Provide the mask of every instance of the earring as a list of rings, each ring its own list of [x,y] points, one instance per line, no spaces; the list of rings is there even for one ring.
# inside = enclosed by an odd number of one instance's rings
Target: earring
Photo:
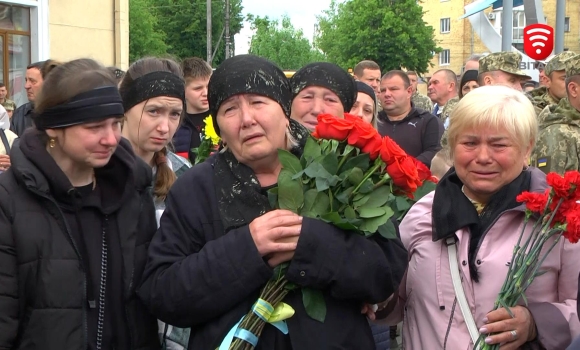
[[[54,138],[51,138],[49,141],[49,146],[50,148],[54,148],[56,143]]]

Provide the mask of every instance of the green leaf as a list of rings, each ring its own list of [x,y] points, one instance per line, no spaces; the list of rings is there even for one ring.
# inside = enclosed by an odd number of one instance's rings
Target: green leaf
[[[323,296],[322,291],[310,288],[304,287],[303,286],[302,291],[303,302],[306,313],[312,318],[322,323],[324,323],[327,311],[325,301]]]
[[[384,224],[392,217],[393,213],[392,209],[389,207],[384,207],[385,213],[384,215],[364,220],[363,224],[360,225],[359,229],[362,231],[373,233],[377,232],[379,227]]]
[[[279,159],[283,169],[290,171],[292,175],[300,173],[303,169],[299,159],[289,151],[282,149],[278,149],[278,153]]]
[[[333,153],[329,153],[331,154],[327,154],[320,159],[320,164],[326,169],[329,174],[336,175],[338,168],[338,160],[337,156]]]
[[[268,197],[268,198],[271,208],[276,209],[280,208],[279,207],[278,202],[278,187],[275,187],[267,191]]]
[[[342,151],[342,156],[346,156],[352,152],[352,151],[356,149],[356,148],[352,146],[347,144],[345,147],[343,153]]]
[[[350,170],[350,171],[348,175],[348,179],[351,184],[355,186],[356,186],[363,180],[364,176],[363,170],[359,167],[355,167]]]
[[[306,175],[312,178],[320,178],[327,179],[331,177],[332,176],[321,164],[317,162],[312,162],[304,171]]]
[[[336,153],[337,150],[340,144],[340,142],[336,140],[330,140],[331,150],[332,153]]]
[[[289,210],[295,213],[299,213],[299,209],[303,206],[304,198],[303,190],[301,181],[297,180],[292,180],[292,175],[291,171],[286,169],[282,169],[279,175],[278,180],[278,201],[280,209],[284,209]]]
[[[329,198],[327,194],[323,192],[319,192],[315,189],[311,189],[306,191],[304,195],[304,208],[302,209],[312,214],[308,217],[315,217],[320,216],[328,212],[330,202]]]
[[[389,218],[386,223],[378,227],[378,231],[380,235],[386,239],[397,239],[396,229],[394,223]]]
[[[346,207],[344,212],[346,219],[355,219],[357,218],[355,210],[350,206]]]
[[[355,195],[353,204],[357,207],[357,208],[365,205],[368,201],[370,199],[370,195],[367,195],[359,193]]]
[[[322,191],[326,191],[330,187],[329,180],[325,178],[317,177],[315,181],[316,181],[316,190],[322,192]]]
[[[374,187],[374,186],[373,182],[369,179],[368,179],[366,180],[365,180],[358,190],[359,193],[364,194],[370,193],[373,191]]]
[[[329,223],[336,224],[337,224],[343,221],[343,220],[338,212],[331,212],[321,215],[321,219]]]
[[[409,203],[409,199],[399,196],[397,197],[396,198],[396,205],[398,210],[401,211],[405,211],[407,210],[411,207],[411,203]]]
[[[310,136],[307,140],[304,148],[303,157],[309,162],[321,156],[321,148],[317,140]]]
[[[359,216],[362,218],[370,218],[379,217],[385,214],[386,212],[387,211],[383,208],[378,208],[360,207],[359,209],[358,207]]]
[[[382,206],[388,201],[390,193],[390,186],[382,186],[373,190],[369,195],[369,200],[361,207],[368,208],[377,208]]]
[[[436,184],[430,181],[424,181],[423,185],[418,188],[413,194],[414,198],[414,201],[419,201],[421,198],[435,190],[436,186]]]
[[[370,158],[368,154],[364,153],[351,158],[347,160],[341,169],[343,171],[349,170],[356,167],[360,168],[363,172],[369,169],[370,165]]]
[[[351,186],[342,192],[337,195],[336,194],[336,199],[338,199],[341,203],[346,204],[349,202],[350,195],[351,195],[354,189],[354,186]]]

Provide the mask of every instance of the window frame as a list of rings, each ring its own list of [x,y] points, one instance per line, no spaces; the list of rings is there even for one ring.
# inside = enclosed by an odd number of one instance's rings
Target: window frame
[[[450,17],[446,17],[444,18],[440,18],[440,33],[443,34],[449,34],[451,30],[451,24]],[[448,30],[445,30],[446,29]]]
[[[450,64],[450,49],[443,49],[439,54],[439,66],[449,66]],[[445,60],[444,60],[446,57],[446,63]]]

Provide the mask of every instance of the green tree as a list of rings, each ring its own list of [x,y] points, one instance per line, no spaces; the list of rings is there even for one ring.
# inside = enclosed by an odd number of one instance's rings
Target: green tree
[[[320,33],[316,41],[317,46],[325,53],[329,60],[345,68],[352,67],[361,60],[368,59],[377,62],[381,67],[383,71],[398,69],[402,67],[422,73],[427,71],[434,53],[442,51],[437,46],[433,36],[434,31],[433,27],[426,25],[422,18],[423,10],[416,0],[350,0],[340,3],[333,0],[329,9],[323,12],[323,15],[318,17]]]
[[[283,69],[296,70],[311,62],[325,60],[324,54],[313,48],[308,39],[304,37],[303,31],[295,29],[287,16],[283,16],[280,23],[275,20],[271,20],[267,17],[261,18],[248,15],[248,21],[252,24],[252,28],[255,32],[251,40],[249,53],[261,56],[269,59],[277,64]]]
[[[207,58],[206,6],[207,0],[151,0],[153,4],[162,29],[166,34],[166,43],[169,47],[168,53],[180,59],[195,56],[203,58]],[[225,20],[225,2],[221,0],[212,0],[212,51],[217,47],[216,54],[212,62],[215,67],[224,60],[225,54],[224,24]],[[233,37],[241,30],[243,21],[241,0],[230,0],[230,25],[231,49],[235,47]]]
[[[155,13],[151,12],[151,0],[130,0],[129,5],[129,58],[131,63],[144,56],[151,55],[162,55],[167,52],[168,47],[165,41],[166,36],[164,32],[159,29],[159,23]]]

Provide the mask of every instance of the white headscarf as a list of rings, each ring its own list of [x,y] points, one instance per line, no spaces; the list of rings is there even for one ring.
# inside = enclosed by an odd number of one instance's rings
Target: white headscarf
[[[5,130],[9,130],[10,128],[10,119],[6,110],[1,104],[0,106],[0,128]]]

